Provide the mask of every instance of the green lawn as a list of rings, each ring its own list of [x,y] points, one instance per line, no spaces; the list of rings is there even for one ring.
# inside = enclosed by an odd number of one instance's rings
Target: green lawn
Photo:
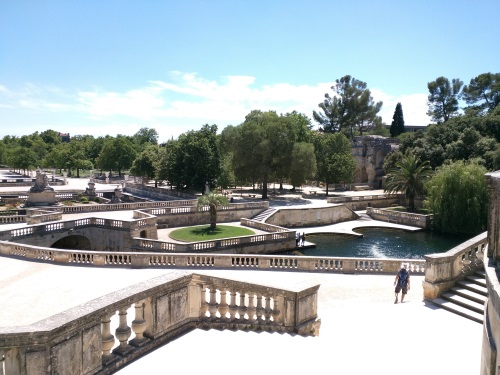
[[[190,242],[206,241],[223,238],[247,236],[255,234],[255,232],[249,229],[240,227],[232,226],[218,225],[213,231],[208,224],[203,226],[199,226],[182,228],[173,231],[168,235],[172,238],[179,241]]]

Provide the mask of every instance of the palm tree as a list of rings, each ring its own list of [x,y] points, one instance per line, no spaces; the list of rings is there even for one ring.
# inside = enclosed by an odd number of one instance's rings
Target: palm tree
[[[414,155],[405,155],[400,161],[396,163],[395,167],[388,172],[384,186],[384,192],[393,193],[404,192],[408,203],[408,207],[410,211],[415,211],[415,197],[424,194],[424,185],[431,175],[432,171],[428,161],[420,162],[418,158]]]
[[[229,203],[227,197],[213,192],[208,193],[203,195],[198,198],[197,205],[197,209],[200,210],[205,206],[209,206],[210,220],[210,229],[212,230],[216,228],[217,212],[218,206],[227,206]]]

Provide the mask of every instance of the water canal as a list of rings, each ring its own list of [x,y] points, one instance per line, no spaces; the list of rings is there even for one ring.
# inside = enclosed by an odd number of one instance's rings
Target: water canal
[[[315,248],[299,250],[303,255],[310,256],[358,257],[363,258],[397,258],[422,259],[425,254],[445,252],[474,236],[441,235],[431,231],[408,232],[400,230],[380,228],[362,228],[355,231],[364,235],[358,238],[352,236],[335,234],[323,235],[307,235],[307,241],[317,244]]]

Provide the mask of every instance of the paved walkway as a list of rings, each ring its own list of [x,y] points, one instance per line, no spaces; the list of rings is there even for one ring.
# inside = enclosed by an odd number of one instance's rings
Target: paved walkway
[[[393,304],[393,275],[354,275],[260,271],[217,271],[198,272],[229,278],[285,288],[293,283],[306,279],[320,284],[318,313],[322,321],[320,336],[307,338],[283,334],[196,330],[170,343],[123,369],[122,374],[178,372],[194,373],[236,372],[240,374],[270,373],[299,374],[323,373],[348,374],[444,374],[469,375],[478,373],[481,353],[482,326],[476,323],[423,302],[422,276],[413,276],[411,290],[404,304]],[[75,267],[40,263],[0,257],[0,294],[6,303],[0,311],[0,326],[27,325],[124,287],[170,272],[168,269],[122,269]],[[387,223],[360,220],[316,228],[300,229],[308,233],[326,232],[351,233],[355,227],[388,225]],[[133,217],[130,210],[102,213],[93,213],[89,216],[126,219]],[[281,207],[307,204],[324,205],[324,201],[311,199],[310,203],[290,198],[279,203]],[[86,188],[86,180],[80,179],[79,184]],[[79,216],[65,215],[64,220]],[[368,192],[356,192],[366,196]],[[416,228],[404,227],[409,231]]]
[[[333,373],[340,374],[444,374],[467,375],[478,373],[480,359],[482,326],[478,324],[422,302],[422,276],[413,276],[411,290],[405,303],[394,305],[393,300],[393,275],[353,275],[260,271],[202,271],[207,274],[285,288],[291,284],[305,279],[320,284],[318,311],[322,322],[320,336],[307,338],[283,334],[196,330],[170,343],[123,369],[120,374],[179,372],[191,374],[200,373],[235,372],[242,374],[266,373],[289,374]],[[132,284],[169,272],[164,269],[120,269],[75,267],[38,263],[0,257],[0,294],[7,303],[0,311],[0,326],[26,325]]]

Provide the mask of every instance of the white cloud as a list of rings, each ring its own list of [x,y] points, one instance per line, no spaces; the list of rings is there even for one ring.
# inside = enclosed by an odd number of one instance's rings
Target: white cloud
[[[375,102],[381,101],[383,102],[383,106],[379,114],[386,124],[391,124],[395,108],[398,102],[400,102],[402,106],[405,123],[407,125],[427,125],[431,122],[429,116],[426,115],[427,109],[427,94],[421,93],[398,96],[399,97],[388,95],[381,90],[376,88],[370,90]]]
[[[244,121],[245,116],[252,110],[273,110],[280,114],[296,110],[312,118],[312,111],[317,109],[326,92],[332,94],[331,86],[334,82],[325,82],[312,85],[296,85],[281,83],[258,86],[257,77],[247,76],[226,76],[217,81],[203,78],[194,73],[177,72],[170,72],[170,79],[165,81],[159,80],[150,81],[145,86],[122,92],[99,89],[69,93],[57,87],[38,87],[32,84],[27,84],[16,92],[0,84],[0,109],[10,110],[6,107],[46,112],[47,116],[57,114],[59,123],[67,111],[67,116],[72,118],[71,124],[80,123],[75,134],[85,134],[84,129],[94,129],[87,134],[132,134],[144,126],[157,129],[161,141],[176,136],[188,130],[195,129],[206,123],[219,125],[219,130],[229,124],[236,125]],[[380,114],[385,122],[390,124],[395,107],[398,102],[402,102],[406,125],[425,125],[429,123],[427,115],[426,94],[416,94],[397,97],[386,94],[382,89],[371,89],[372,95],[376,101],[382,100],[384,104]]]

